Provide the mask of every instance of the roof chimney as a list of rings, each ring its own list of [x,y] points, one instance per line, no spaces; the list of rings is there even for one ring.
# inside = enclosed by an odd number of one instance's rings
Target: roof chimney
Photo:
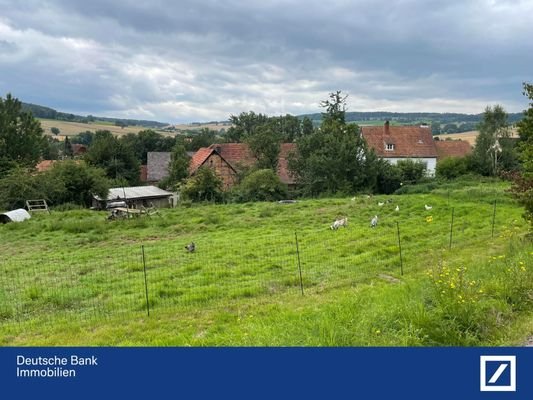
[[[389,122],[387,119],[384,124],[384,134],[389,135],[390,133],[389,126]]]

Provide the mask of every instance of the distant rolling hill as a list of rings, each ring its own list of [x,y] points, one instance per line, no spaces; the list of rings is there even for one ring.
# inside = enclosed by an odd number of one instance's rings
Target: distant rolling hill
[[[85,123],[101,122],[115,124],[119,127],[124,126],[135,126],[149,128],[160,128],[170,125],[167,123],[147,120],[125,119],[119,118],[99,117],[90,115],[84,116],[61,112],[48,107],[29,103],[22,102],[22,107],[24,111],[30,111],[34,117],[38,118],[86,124]]]

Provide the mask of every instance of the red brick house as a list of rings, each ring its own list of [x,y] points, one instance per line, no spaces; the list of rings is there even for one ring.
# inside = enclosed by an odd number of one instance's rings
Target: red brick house
[[[213,169],[223,182],[223,188],[227,190],[238,183],[238,171],[242,168],[250,167],[254,165],[257,160],[251,152],[248,145],[244,143],[223,143],[219,144],[214,144],[208,147],[199,149],[192,157],[190,163],[189,172],[192,176],[202,166],[206,166]],[[282,143],[278,161],[278,175],[283,183],[288,185],[292,185],[296,182],[288,170],[288,155],[296,150],[295,143]]]
[[[383,126],[365,126],[361,127],[361,132],[369,147],[373,149],[377,155],[395,165],[400,160],[410,159],[414,161],[421,161],[426,164],[427,172],[428,176],[433,176],[435,172],[437,157],[437,150],[429,126],[391,126],[387,120]]]

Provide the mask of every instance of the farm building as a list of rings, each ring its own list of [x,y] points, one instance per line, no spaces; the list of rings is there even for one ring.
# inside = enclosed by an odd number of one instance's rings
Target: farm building
[[[32,217],[30,215],[25,209],[18,209],[10,211],[0,214],[0,223],[4,224],[10,222],[21,222]]]
[[[106,199],[103,199],[96,195],[93,198],[93,207],[99,209],[105,209],[112,203],[118,203],[125,202],[131,208],[151,207],[152,205],[158,208],[172,207],[171,198],[174,194],[154,186],[139,186],[137,187],[129,187],[111,188]]]
[[[240,168],[252,166],[256,161],[247,144],[241,143],[224,143],[222,144],[214,144],[208,147],[202,148],[195,152],[189,154],[191,157],[189,168],[190,175],[193,175],[202,165],[214,169],[223,182],[224,189],[229,189],[237,183],[237,172]],[[156,182],[168,176],[168,169],[171,159],[171,153],[167,152],[149,152],[147,156],[147,171],[146,178],[148,182]],[[278,175],[282,182],[292,186],[295,182],[288,170],[288,155],[296,149],[295,144],[291,143],[282,143],[278,163]]]
[[[369,147],[373,149],[377,155],[395,165],[400,160],[410,159],[414,161],[421,161],[426,164],[427,172],[428,176],[433,176],[435,172],[437,157],[437,150],[429,126],[391,126],[387,120],[383,126],[365,126],[361,127],[361,132]]]
[[[435,144],[437,151],[437,155],[439,160],[450,157],[464,157],[472,153],[472,147],[467,141],[457,140],[448,140],[444,141],[440,140],[436,140]]]
[[[147,152],[147,164],[141,166],[141,182],[158,182],[165,178],[169,176],[169,168],[171,160],[171,152]],[[188,156],[192,158],[195,152],[187,152]]]
[[[221,144],[214,144],[208,147],[199,149],[192,157],[189,167],[189,171],[190,175],[194,175],[197,170],[202,166],[206,166],[214,170],[223,182],[224,189],[229,189],[237,183],[238,178],[237,174],[240,168],[252,166],[257,160],[251,152],[249,146],[244,143],[223,143]],[[282,143],[281,145],[278,163],[278,175],[281,181],[288,185],[294,185],[295,181],[288,170],[288,157],[291,152],[295,151],[296,145],[292,143]]]
[[[146,177],[146,181],[151,182],[157,182],[167,177],[169,174],[168,168],[170,164],[171,158],[171,152],[148,152],[147,154]]]

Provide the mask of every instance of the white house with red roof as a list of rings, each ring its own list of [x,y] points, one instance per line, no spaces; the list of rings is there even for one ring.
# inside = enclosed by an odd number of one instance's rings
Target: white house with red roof
[[[427,175],[434,177],[438,153],[432,136],[430,127],[425,125],[417,126],[391,126],[387,120],[383,126],[361,126],[361,132],[369,147],[373,149],[378,156],[394,164],[401,160],[409,159],[415,161],[420,161],[426,164]]]

